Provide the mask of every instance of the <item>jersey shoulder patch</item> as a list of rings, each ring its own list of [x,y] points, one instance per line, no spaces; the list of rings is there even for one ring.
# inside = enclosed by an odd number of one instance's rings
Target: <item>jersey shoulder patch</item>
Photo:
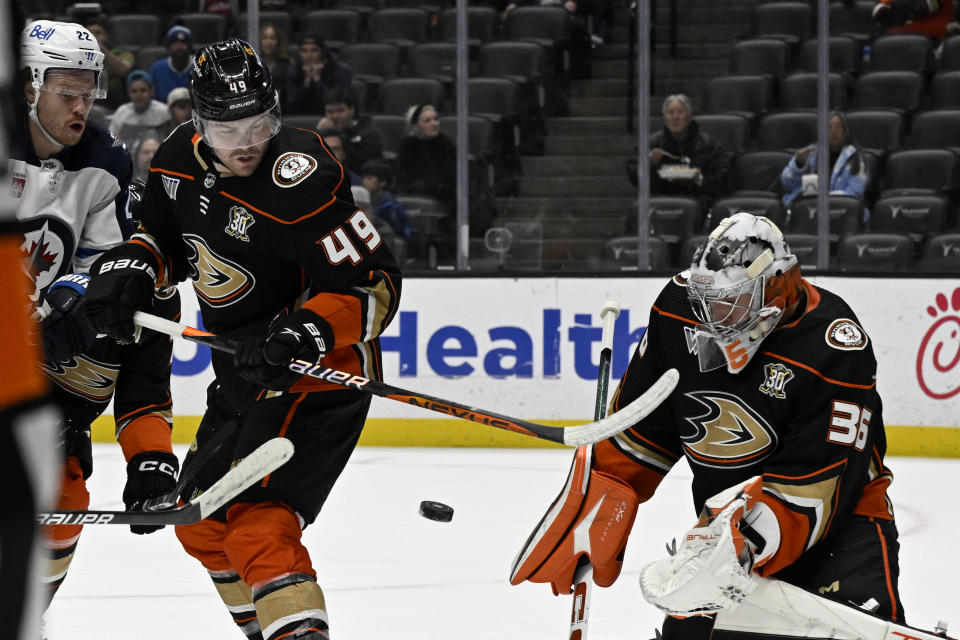
[[[272,170],[272,178],[275,185],[282,188],[290,188],[305,180],[316,170],[318,163],[314,157],[302,152],[293,151],[280,154],[275,161]]]
[[[845,318],[839,318],[830,323],[827,328],[824,336],[827,344],[834,349],[845,350],[863,350],[868,345],[869,339],[866,333],[855,321]]]

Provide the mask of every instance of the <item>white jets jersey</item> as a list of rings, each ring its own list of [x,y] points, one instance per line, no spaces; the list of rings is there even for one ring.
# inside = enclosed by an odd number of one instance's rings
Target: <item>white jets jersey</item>
[[[86,273],[99,254],[119,244],[132,233],[134,225],[127,211],[127,191],[132,174],[132,163],[130,155],[123,143],[109,132],[88,122],[79,144],[64,149],[53,157],[43,160],[38,159],[28,136],[24,136],[25,142],[21,149],[14,149],[8,165],[9,195],[17,205],[17,218],[22,224],[24,239],[21,247],[36,277],[37,290],[42,292],[56,279],[68,273]]]

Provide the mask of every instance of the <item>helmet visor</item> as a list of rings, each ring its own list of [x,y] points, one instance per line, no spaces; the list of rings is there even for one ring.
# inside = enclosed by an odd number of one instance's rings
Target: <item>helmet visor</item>
[[[44,92],[58,95],[65,101],[80,99],[88,106],[92,104],[94,100],[107,98],[106,74],[101,72],[66,69],[50,69],[44,74],[44,78],[38,89]]]
[[[269,140],[279,132],[281,124],[279,104],[275,104],[272,109],[256,115],[236,120],[225,121],[205,119],[194,111],[194,122],[198,131],[208,146],[219,149],[237,149],[255,146]]]

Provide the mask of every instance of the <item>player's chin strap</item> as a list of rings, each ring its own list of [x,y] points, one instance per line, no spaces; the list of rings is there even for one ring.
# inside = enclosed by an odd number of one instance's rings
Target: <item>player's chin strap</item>
[[[48,133],[39,120],[37,112],[37,107],[39,100],[40,88],[35,81],[34,84],[34,98],[30,105],[28,114],[30,118],[39,129],[43,135],[51,144],[56,145],[62,148],[64,145],[60,142],[56,140]]]

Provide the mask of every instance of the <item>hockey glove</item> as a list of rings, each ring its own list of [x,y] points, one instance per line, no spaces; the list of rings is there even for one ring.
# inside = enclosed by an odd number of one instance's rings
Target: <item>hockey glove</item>
[[[234,358],[234,363],[238,368],[241,376],[257,385],[274,390],[287,390],[301,375],[287,369],[288,362],[295,359],[316,363],[333,347],[334,341],[332,328],[321,316],[310,310],[302,308],[287,316],[279,316],[271,324],[270,331],[266,340],[252,340],[242,343]]]
[[[164,505],[147,505],[149,500],[166,496],[176,488],[179,465],[177,457],[171,453],[160,451],[148,451],[134,455],[127,464],[127,481],[123,491],[122,497],[127,511],[142,510],[146,507],[158,507]],[[153,525],[130,525],[131,532],[139,535],[151,533],[164,527]],[[175,504],[177,496],[174,496],[168,506]]]
[[[73,357],[86,351],[95,338],[95,333],[84,316],[85,296],[89,276],[82,274],[68,274],[54,281],[48,288],[41,308],[43,345],[45,358],[48,362],[67,362]]]
[[[87,288],[86,305],[87,318],[94,330],[108,335],[125,344],[134,343],[136,331],[133,320],[135,310],[146,308],[153,295],[158,267],[155,256],[143,246],[126,243],[105,252],[93,265],[90,272],[91,280]]]

